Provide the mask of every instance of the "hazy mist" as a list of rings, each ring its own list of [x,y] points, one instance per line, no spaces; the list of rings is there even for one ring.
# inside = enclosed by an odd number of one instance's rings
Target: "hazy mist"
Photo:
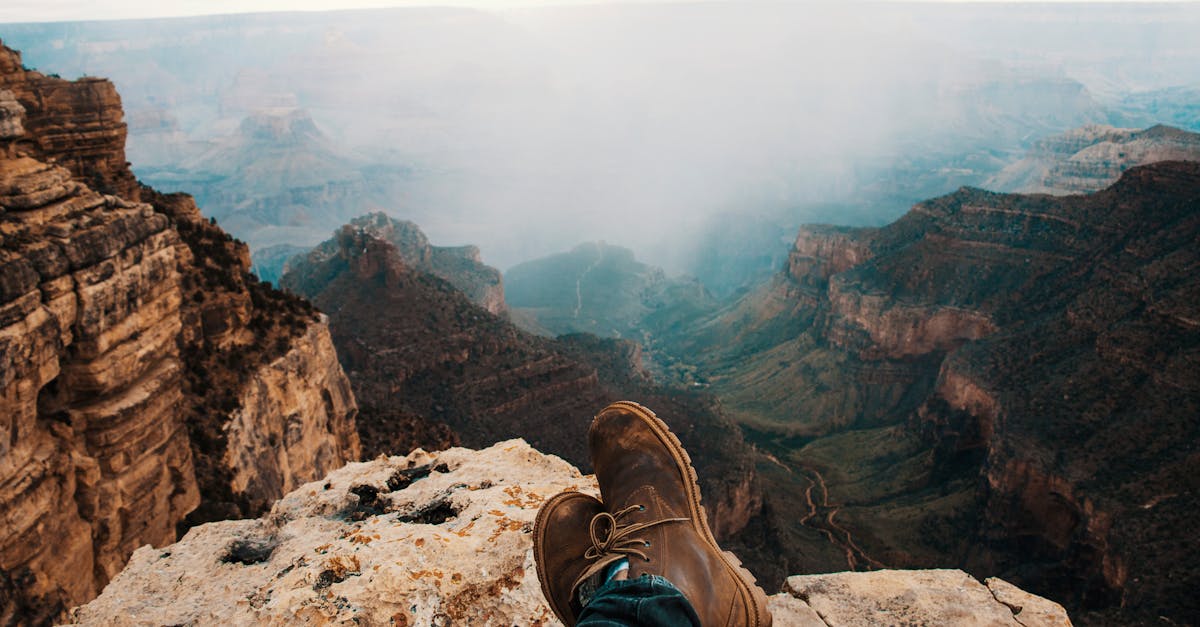
[[[266,108],[307,110],[319,134],[319,154],[299,172],[320,172],[323,163],[335,164],[340,182],[329,202],[348,204],[334,220],[321,217],[321,191],[273,227],[263,211],[238,219],[238,198],[214,199],[202,207],[256,248],[279,243],[314,244],[347,214],[378,208],[418,223],[438,245],[478,244],[486,262],[501,268],[598,239],[634,248],[639,258],[676,272],[692,269],[730,214],[778,226],[780,251],[794,225],[807,221],[876,224],[894,219],[916,200],[981,182],[1044,136],[1091,122],[1142,127],[1158,122],[1184,124],[1197,104],[1168,96],[1200,84],[1200,5],[997,5],[642,4],[505,10],[413,9],[70,24],[0,25],[0,39],[22,51],[30,68],[112,77],[124,97],[130,128],[129,156],[138,174],[158,187],[227,175],[209,172],[224,155],[247,116]],[[287,186],[288,177],[256,173],[237,184]]]

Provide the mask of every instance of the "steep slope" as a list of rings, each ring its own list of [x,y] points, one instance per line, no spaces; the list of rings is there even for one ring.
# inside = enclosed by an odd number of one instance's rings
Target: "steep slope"
[[[733,417],[753,430],[781,463],[763,474],[765,481],[805,492],[806,503],[767,502],[768,521],[744,541],[764,549],[804,546],[813,529],[836,547],[845,563],[864,567],[957,564],[979,573],[1000,574],[1076,607],[1100,611],[1093,620],[1131,620],[1156,614],[1179,620],[1198,615],[1193,597],[1182,591],[1197,582],[1187,566],[1200,558],[1193,545],[1178,542],[1195,507],[1200,390],[1194,382],[1200,343],[1196,239],[1200,234],[1200,163],[1169,162],[1131,169],[1112,188],[1087,196],[1017,196],[967,189],[919,204],[901,219],[882,229],[805,228],[798,236],[786,274],[675,343],[675,350],[694,355]],[[796,559],[820,559],[814,548]]]
[[[530,335],[475,304],[444,280],[411,266],[394,244],[377,237],[370,229],[346,225],[308,257],[295,262],[281,283],[288,289],[304,295],[329,314],[334,340],[362,408],[358,421],[368,455],[388,450],[396,414],[446,425],[467,445],[479,446],[517,435],[574,463],[587,466],[586,427],[594,413],[611,401],[627,397],[640,399],[676,425],[684,442],[694,447],[711,505],[710,514],[719,532],[726,535],[742,527],[760,502],[752,462],[754,454],[711,398],[655,387],[641,370],[637,345],[579,334],[555,340]],[[438,444],[443,432],[436,429],[418,441]]]
[[[65,607],[91,598],[118,571],[136,546],[170,543],[187,517],[254,515],[281,494],[358,456],[353,400],[324,325],[305,302],[258,284],[248,273],[247,249],[201,217],[189,196],[165,196],[138,185],[125,163],[120,101],[110,82],[97,79],[67,82],[23,68],[18,53],[0,46],[0,253],[4,269],[0,283],[0,425],[0,508],[7,521],[0,530],[0,616],[19,625],[51,622]]]
[[[983,185],[989,189],[1011,192],[1065,194],[1097,191],[1114,183],[1124,171],[1136,166],[1167,160],[1200,160],[1200,134],[1161,125],[1142,130],[1113,128],[1109,126],[1093,125],[1072,130],[1038,142],[1023,159],[1006,167]]]
[[[214,523],[194,529],[178,543],[161,550],[143,549],[136,553],[129,568],[98,599],[71,613],[75,625],[176,624],[292,624],[305,622],[408,625],[455,624],[557,625],[539,589],[530,533],[538,506],[553,494],[569,489],[596,494],[595,481],[559,459],[540,453],[517,439],[477,451],[458,448],[432,454],[422,451],[350,465],[288,495],[261,519]],[[777,625],[809,627],[885,624],[898,620],[917,625],[1060,627],[1071,625],[1062,607],[993,578],[981,583],[958,571],[886,571],[793,577],[768,603]]]

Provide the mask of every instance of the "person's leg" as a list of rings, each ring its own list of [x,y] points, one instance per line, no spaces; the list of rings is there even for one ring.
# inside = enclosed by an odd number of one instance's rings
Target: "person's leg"
[[[770,627],[772,621],[764,593],[733,555],[721,551],[705,521],[695,474],[680,443],[651,411],[633,403],[620,401],[598,413],[589,432],[589,445],[603,501],[578,493],[562,493],[544,503],[534,526],[535,559],[542,590],[556,616],[567,625],[610,625],[656,627],[703,625],[707,627]]]
[[[629,589],[670,599],[670,590],[678,591],[705,627],[769,627],[772,622],[765,595],[734,555],[721,550],[709,528],[700,499],[699,485],[691,461],[679,441],[651,411],[635,403],[624,401],[609,405],[595,417],[589,431],[589,450],[606,512],[593,521],[591,534],[595,555],[621,554],[629,559],[629,580],[648,577],[651,586]],[[668,590],[660,584],[667,581]]]
[[[688,599],[672,584],[661,577],[649,575],[631,579],[614,579],[603,585],[587,602],[579,616],[578,627],[629,627],[633,626],[660,627],[700,627],[700,621]]]

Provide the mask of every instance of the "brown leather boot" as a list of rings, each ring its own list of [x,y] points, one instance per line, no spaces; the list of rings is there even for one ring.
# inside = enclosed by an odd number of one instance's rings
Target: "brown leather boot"
[[[707,523],[694,468],[679,441],[651,411],[633,402],[621,401],[607,407],[596,416],[589,431],[590,453],[604,504],[611,517],[593,525],[594,553],[602,555],[617,553],[629,557],[629,578],[650,574],[662,576],[676,586],[692,604],[704,627],[768,627],[772,622],[765,595],[734,555],[721,551]]]
[[[618,554],[602,556],[595,554],[589,530],[593,520],[607,516],[600,501],[591,496],[577,492],[565,492],[554,496],[543,504],[535,520],[533,536],[535,562],[543,594],[555,615],[568,627],[575,625],[582,609],[577,594],[579,588],[588,579],[622,556]]]

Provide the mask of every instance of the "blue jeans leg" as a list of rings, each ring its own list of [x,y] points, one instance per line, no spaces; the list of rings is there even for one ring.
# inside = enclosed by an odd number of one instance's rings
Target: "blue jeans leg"
[[[697,614],[685,596],[670,581],[655,575],[644,575],[635,579],[610,581],[602,586],[581,613],[577,625],[581,627],[701,627]]]

